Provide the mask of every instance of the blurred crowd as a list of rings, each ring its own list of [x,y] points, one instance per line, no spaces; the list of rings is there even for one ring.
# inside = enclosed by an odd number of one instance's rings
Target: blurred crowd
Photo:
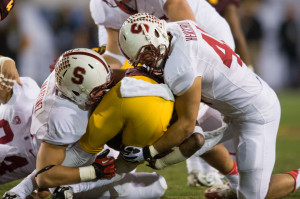
[[[63,5],[59,4],[50,6],[40,3],[37,1],[25,0],[27,1],[19,1],[12,12],[0,25],[0,54],[6,56],[10,57],[17,61],[17,65],[21,76],[28,76],[33,77],[40,86],[49,73],[49,65],[53,64],[55,58],[64,51],[76,47],[85,47],[90,48],[98,46],[98,37],[97,28],[90,15],[88,0],[85,5],[72,2]],[[248,46],[255,72],[263,78],[275,89],[291,88],[300,87],[300,0],[242,0],[239,8],[241,24],[247,40]]]

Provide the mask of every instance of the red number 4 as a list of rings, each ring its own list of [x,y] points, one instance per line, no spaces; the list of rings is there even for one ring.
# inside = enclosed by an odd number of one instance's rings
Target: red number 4
[[[210,45],[219,56],[223,62],[228,68],[230,68],[232,63],[232,58],[234,55],[237,59],[239,65],[242,66],[242,61],[238,55],[227,45],[224,43],[222,43],[209,36],[205,34],[202,34],[202,38]],[[202,31],[198,26],[197,29],[201,30]],[[220,49],[220,48],[224,50],[224,52],[221,50]]]

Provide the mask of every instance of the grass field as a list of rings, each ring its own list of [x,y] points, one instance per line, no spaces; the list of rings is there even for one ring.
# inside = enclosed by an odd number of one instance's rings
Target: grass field
[[[281,173],[295,169],[300,167],[300,160],[299,156],[300,148],[299,144],[300,142],[300,90],[295,91],[290,91],[278,92],[278,95],[281,102],[282,113],[282,117],[277,140],[276,161],[274,171],[274,173]],[[168,189],[165,194],[162,198],[165,199],[195,199],[204,198],[203,193],[205,189],[203,188],[191,188],[187,186],[187,171],[186,166],[184,161],[182,163],[169,167],[161,171],[158,171],[158,173],[164,176],[168,184]],[[17,181],[11,183],[0,185],[0,196],[2,196],[5,191],[9,189],[17,183]],[[286,199],[291,198],[296,199],[300,198],[300,189],[286,197]],[[138,171],[146,171],[153,172],[153,170],[143,165],[139,167]]]

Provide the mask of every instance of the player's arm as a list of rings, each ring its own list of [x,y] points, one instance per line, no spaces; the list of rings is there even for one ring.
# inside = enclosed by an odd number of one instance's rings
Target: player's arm
[[[106,50],[104,54],[102,55],[105,60],[112,69],[118,69],[122,67],[126,60],[122,53],[120,52],[118,44],[118,30],[113,29],[109,28],[106,28],[107,34],[107,41]]]
[[[19,78],[19,74],[17,70],[15,61],[12,59],[8,57],[2,56],[0,54],[0,90],[1,90],[5,89],[10,90],[14,84],[14,80],[15,81],[20,85],[22,85],[22,84]]]
[[[66,146],[60,146],[47,143],[43,142],[40,147],[37,157],[36,170],[37,172],[36,177],[36,181],[39,188],[44,188],[55,187],[61,185],[78,183],[79,182],[86,181],[103,178],[104,177],[112,177],[115,175],[114,160],[106,157],[107,153],[100,157],[97,157],[95,161],[92,165],[84,167],[75,168],[67,167],[61,165],[65,158]]]
[[[230,4],[224,9],[223,16],[227,21],[230,26],[234,39],[236,47],[236,51],[240,56],[243,61],[247,66],[251,65],[250,55],[249,54],[245,37],[241,27],[240,21],[237,10],[237,6],[233,4]]]
[[[191,136],[194,131],[199,107],[201,99],[201,77],[196,77],[191,87],[183,94],[177,97],[175,101],[175,107],[178,118],[176,122],[172,124],[164,134],[156,141],[151,146],[147,146],[143,148],[130,146],[124,147],[121,152],[123,158],[131,162],[138,162],[145,161],[151,162],[156,155],[165,153],[170,151],[175,146],[179,146],[183,143],[185,143],[180,149],[178,148],[172,153],[171,157],[171,161],[168,160],[168,162],[176,163],[184,160],[190,156],[202,146],[204,141],[204,137],[199,135]],[[185,147],[187,143],[190,147]]]
[[[169,19],[172,21],[177,21],[189,19],[190,20],[196,21],[195,17],[191,8],[187,2],[186,0],[167,0],[164,6],[164,9],[167,14]]]
[[[162,153],[167,151],[176,146],[178,146],[188,137],[192,134],[194,130],[201,98],[201,77],[196,77],[191,87],[183,94],[177,97],[175,103],[175,108],[178,118],[176,122],[168,128],[167,132],[154,143],[153,146],[158,152],[158,153]]]
[[[65,157],[66,146],[59,146],[50,144],[43,142],[40,147],[37,157],[36,167],[36,171],[41,173],[37,174],[36,179],[38,186],[42,188],[47,187],[55,187],[61,184],[77,183],[81,181],[78,168],[70,168],[62,166],[61,165]],[[45,172],[41,172],[43,168]],[[48,166],[48,170],[44,169],[47,168]]]

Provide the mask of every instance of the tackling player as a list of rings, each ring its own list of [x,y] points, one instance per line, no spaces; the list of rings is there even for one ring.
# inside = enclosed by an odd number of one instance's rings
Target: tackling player
[[[88,118],[88,111],[80,109],[79,106],[84,108],[87,104],[91,105],[98,102],[101,98],[103,91],[113,85],[112,74],[108,66],[100,55],[91,50],[85,49],[73,49],[63,54],[56,65],[55,72],[51,73],[43,85],[40,94],[35,103],[31,131],[42,143],[38,153],[37,162],[37,175],[35,171],[20,184],[9,192],[2,198],[17,197],[24,198],[32,192],[36,187],[34,177],[36,175],[37,184],[41,187],[55,187],[56,185],[67,184],[66,177],[72,182],[77,180],[84,181],[90,180],[104,175],[110,177],[114,173],[115,169],[106,166],[112,163],[112,159],[103,158],[96,161],[98,165],[83,167],[77,168],[67,168],[61,165],[65,161],[63,165],[71,162],[72,157],[65,155],[66,148],[68,144],[72,144],[78,140],[85,131]],[[160,197],[166,189],[166,184],[164,178],[154,173],[134,173],[128,174],[119,182],[97,189],[96,187],[112,182],[108,180],[101,183],[98,181],[81,183],[76,185],[72,185],[72,189],[77,194],[73,197],[92,197],[97,198],[103,196],[117,196],[140,197],[139,194],[148,194],[149,197]],[[82,166],[80,161],[86,157],[76,156],[76,166]],[[116,193],[110,193],[107,190],[113,188],[120,191]],[[72,172],[73,177],[68,176],[68,169]],[[135,192],[130,188],[136,184]],[[91,155],[85,153],[88,157],[89,160]],[[104,165],[102,169],[100,165]],[[136,185],[142,183],[142,185]]]
[[[112,68],[120,68],[125,63],[126,68],[131,66],[125,61],[125,58],[120,51],[117,45],[118,41],[118,32],[123,22],[131,15],[136,13],[147,12],[152,13],[156,17],[170,21],[176,21],[186,19],[191,19],[197,22],[200,27],[207,32],[219,39],[225,41],[232,49],[236,48],[233,39],[230,28],[225,19],[219,15],[213,7],[209,3],[204,0],[177,0],[173,1],[169,0],[153,0],[149,1],[141,0],[130,0],[124,1],[110,0],[106,1],[90,0],[90,11],[95,23],[98,27],[99,42],[99,46],[106,45],[106,50],[103,57]],[[196,167],[192,167],[193,159],[199,161],[197,157],[187,160],[189,170]],[[215,150],[216,153],[226,153],[224,147],[218,146],[218,150]],[[220,177],[216,172],[212,172],[217,181],[221,182]],[[189,181],[193,181],[196,180],[195,175],[192,174],[188,176]],[[208,185],[208,182],[202,181],[202,182]],[[215,127],[218,125],[212,125]]]
[[[117,45],[118,41],[118,32],[122,24],[130,15],[143,12],[153,13],[154,16],[171,21],[175,21],[189,19],[197,22],[199,26],[217,38],[224,41],[232,48],[234,48],[234,42],[230,28],[225,19],[219,15],[211,5],[204,0],[153,0],[149,1],[145,0],[104,0],[106,1],[90,0],[90,11],[95,23],[98,27],[99,42],[99,46],[106,45],[106,50],[103,57],[112,68],[121,68],[125,62],[125,58],[120,51]]]
[[[146,13],[142,13],[130,16],[120,29],[119,40],[120,47],[123,53],[135,67],[139,64],[143,64],[148,67],[149,74],[162,72],[165,82],[176,96],[175,108],[179,119],[169,128],[166,133],[151,146],[142,148],[134,147],[135,154],[128,154],[124,152],[124,157],[133,160],[149,160],[151,164],[157,167],[161,160],[152,161],[156,155],[164,152],[178,145],[193,132],[198,108],[201,100],[222,113],[228,126],[221,141],[234,137],[239,139],[237,150],[237,161],[240,180],[236,190],[238,198],[264,198],[268,195],[281,197],[289,193],[297,186],[298,176],[297,171],[293,178],[291,174],[283,174],[276,176],[277,182],[272,181],[270,189],[269,185],[275,160],[275,151],[276,139],[280,118],[280,104],[274,91],[258,76],[249,69],[227,44],[214,38],[200,28],[192,21],[187,20],[166,24],[166,22]],[[173,154],[173,158],[178,160],[183,157]],[[275,189],[273,188],[281,185],[285,188]],[[131,31],[136,26],[138,31]]]

